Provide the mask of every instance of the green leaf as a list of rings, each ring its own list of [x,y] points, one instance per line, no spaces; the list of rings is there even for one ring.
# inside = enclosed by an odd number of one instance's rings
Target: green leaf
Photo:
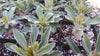
[[[2,15],[3,13],[3,17],[4,15],[7,19],[8,17],[8,11],[3,11]]]
[[[11,48],[11,45],[16,45],[12,43],[5,43],[5,47],[9,50],[13,52],[15,51]]]
[[[8,50],[13,51],[19,54],[20,55],[24,55],[23,51],[18,47],[14,44],[10,43],[6,43],[5,46]]]
[[[95,46],[96,49],[96,53],[100,52],[100,31],[97,38],[96,47]]]
[[[32,6],[32,4],[34,0],[28,0],[26,1],[27,5],[28,6]]]
[[[99,24],[100,22],[100,17],[97,17],[93,19],[92,18],[90,24],[94,25],[95,24]]]
[[[5,24],[4,27],[6,29],[10,28],[9,27],[9,24]]]
[[[83,13],[86,14],[92,11],[92,7],[88,8],[87,6],[86,9],[84,9]]]
[[[30,39],[32,42],[33,45],[36,40],[39,32],[38,28],[33,25],[31,27],[31,33],[32,31],[30,38]]]
[[[18,2],[16,1],[15,3],[16,7],[23,11],[24,13],[24,9],[23,5],[22,5]]]
[[[77,46],[71,39],[67,37],[67,41],[70,47],[73,51],[75,54],[79,54],[80,52],[79,48]]]
[[[16,45],[12,45],[10,46],[14,51],[14,52],[18,53],[20,55],[24,55],[23,51],[18,47]]]
[[[68,16],[66,16],[66,19],[71,20],[74,24],[75,22],[74,18],[75,16],[75,15],[73,11],[68,7],[66,7],[65,11],[67,12]]]
[[[34,44],[34,51],[37,51],[39,46],[39,44],[40,43],[36,42]]]
[[[35,2],[33,5],[37,7],[39,6],[43,8],[44,9],[45,9],[44,5],[38,2]]]
[[[60,24],[58,23],[53,22],[55,23],[50,23],[48,24],[52,27],[56,27],[60,26]]]
[[[35,16],[28,15],[24,17],[26,19],[30,22],[35,23],[39,21]]]
[[[16,7],[13,7],[9,10],[8,17],[10,20],[14,14]]]
[[[53,6],[53,0],[44,0],[45,2],[46,9],[47,8],[49,8]]]
[[[39,18],[40,19],[44,17],[43,12],[43,10],[39,5],[36,9],[36,13]]]
[[[47,45],[42,47],[42,48],[39,49],[41,50],[38,50],[38,54],[41,55],[43,55],[50,52],[54,47],[55,45],[55,43],[49,43],[51,44],[47,44]]]
[[[52,10],[52,8],[48,8],[45,13],[44,16],[46,20],[50,19],[53,15]]]
[[[51,28],[48,28],[43,34],[41,38],[41,42],[39,48],[40,50],[41,47],[46,45],[47,43],[48,45],[48,41],[50,34]]]
[[[63,19],[59,17],[57,18],[58,17],[54,17],[56,18],[55,21],[55,22],[59,23],[58,22],[62,20]]]
[[[78,13],[79,12],[77,6],[76,8],[75,4],[73,4],[69,3],[69,7],[72,8],[70,9],[76,13]]]
[[[59,51],[53,51],[49,53],[42,56],[59,56],[63,53]]]
[[[64,6],[64,4],[60,5],[62,4],[56,6],[53,8],[54,9],[52,10],[57,9]]]
[[[4,33],[5,29],[3,28],[1,28],[0,31],[0,35],[2,35]]]
[[[85,49],[87,53],[90,53],[91,51],[91,44],[88,36],[84,33],[83,38],[82,44],[84,49]]]
[[[14,29],[13,32],[14,33],[14,37],[20,46],[26,50],[25,46],[27,46],[27,42],[23,34],[21,33],[16,29]]]
[[[82,54],[78,54],[77,56],[84,56]]]

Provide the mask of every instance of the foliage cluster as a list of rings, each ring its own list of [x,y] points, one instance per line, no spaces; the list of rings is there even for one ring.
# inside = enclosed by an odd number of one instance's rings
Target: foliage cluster
[[[65,18],[73,23],[74,27],[72,34],[76,37],[75,38],[79,40],[83,35],[83,39],[82,43],[83,47],[87,53],[88,56],[99,56],[100,54],[100,49],[99,47],[100,43],[99,39],[100,40],[99,36],[100,34],[98,34],[97,42],[96,45],[95,50],[92,50],[91,44],[89,38],[83,31],[84,30],[88,28],[89,29],[91,25],[95,25],[100,23],[100,17],[95,17],[97,18],[92,19],[86,15],[91,12],[93,8],[88,6],[86,3],[87,0],[67,0],[69,1],[61,0],[2,0],[4,1],[0,1],[0,34],[4,33],[4,32],[10,28],[14,30],[13,31],[14,37],[17,42],[19,46],[16,45],[12,43],[6,43],[5,46],[7,49],[18,54],[22,56],[59,56],[63,53],[59,51],[54,51],[53,48],[54,48],[56,43],[49,43],[49,37],[51,32],[55,32],[55,29],[60,25],[59,22],[61,20],[63,20],[64,19],[60,16],[64,15]],[[78,47],[77,46],[71,39],[67,37],[67,41],[72,50],[79,56],[83,56],[82,55]],[[21,20],[22,21],[27,19],[28,23],[25,23],[23,30],[20,32],[17,28],[16,30],[13,26],[17,24],[20,24]],[[38,35],[41,35],[41,42],[37,41],[38,37]],[[28,36],[25,34],[29,32],[31,32],[30,36]],[[62,8],[65,10],[63,11],[57,9],[61,9]],[[67,13],[67,15],[63,14],[66,13]],[[63,8],[64,7],[66,8]]]

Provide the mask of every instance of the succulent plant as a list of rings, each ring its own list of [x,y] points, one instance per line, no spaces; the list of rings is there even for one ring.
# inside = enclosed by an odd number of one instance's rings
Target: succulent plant
[[[89,13],[90,11],[91,13],[92,7],[89,7],[86,2],[88,0],[70,0],[69,3],[69,5],[66,5],[66,10],[69,11],[69,10],[73,12],[77,15],[81,14],[79,13],[85,14]]]
[[[45,11],[46,10],[49,8],[53,9],[52,10],[52,11],[65,5],[60,5],[54,6],[54,1],[56,0],[44,0],[45,5],[42,4],[37,2],[38,3],[32,4],[36,6],[36,7],[38,6],[42,7]]]
[[[98,20],[99,22],[99,17],[97,17],[93,19],[90,18],[84,15],[90,12],[92,8],[90,7],[88,7],[87,3],[86,5],[86,0],[70,0],[69,3],[70,4],[65,6],[67,6],[65,9],[65,10],[67,13],[67,15],[65,17],[66,19],[71,21],[74,25],[74,28],[72,34],[78,39],[80,39],[81,38],[83,34],[83,30],[87,28],[90,28],[91,25],[95,25],[99,23]],[[98,22],[95,22],[96,21]]]
[[[84,32],[82,43],[82,45],[84,49],[87,53],[86,55],[89,56],[100,56],[100,49],[99,45],[100,47],[100,41],[99,43],[100,37],[100,33],[98,34],[97,41],[95,47],[95,49],[93,51],[92,48],[91,43],[89,38]],[[77,56],[83,56],[83,54],[81,54],[80,50],[77,46],[71,39],[67,37],[67,41],[69,45],[75,54],[77,54]]]
[[[16,24],[15,20],[13,20],[13,18],[16,7],[12,7],[9,11],[4,11],[3,14],[2,18],[0,20],[0,26],[2,30],[0,30],[1,34],[4,32],[4,29],[8,29],[9,27],[15,23]]]
[[[35,1],[31,0],[34,2],[32,3],[30,0],[24,0],[26,1],[22,0],[24,1],[20,0],[18,0],[18,1],[14,1],[17,8],[24,12],[27,11],[27,8],[29,9],[31,9],[27,7],[32,7],[31,8],[35,6],[36,6],[36,10],[31,10],[32,12],[31,16],[30,14],[26,14],[20,17],[20,21],[22,19],[26,19],[31,23],[29,24],[34,24],[40,26],[41,29],[47,27],[52,27],[53,31],[52,29],[52,32],[55,32],[55,27],[58,27],[59,25],[59,21],[63,18],[60,17],[62,13],[57,13],[61,11],[55,11],[57,12],[53,11],[56,10],[56,9],[61,7],[65,5],[59,5],[54,7],[53,4],[54,6],[53,2],[55,2],[53,0],[47,1],[49,0],[44,0],[45,4],[45,6],[41,3],[38,2],[40,1]],[[20,8],[21,7],[25,7],[21,5],[22,4],[24,5],[24,3],[22,3],[21,2],[25,2],[26,3],[27,2],[31,2],[31,3],[28,4],[30,4],[32,5],[30,6],[27,5],[28,3],[25,5],[26,6],[24,10]],[[18,8],[18,4],[21,4],[20,5]],[[20,3],[19,1],[20,1],[21,1]],[[28,13],[29,13],[29,12],[28,11]],[[18,18],[18,20],[19,20],[19,19]]]
[[[21,18],[24,19],[22,18],[26,19],[33,24],[38,25],[39,25],[41,29],[47,27],[52,27],[52,29],[56,29],[54,28],[59,26],[59,21],[62,19],[59,14],[55,14],[53,13],[51,8],[48,8],[44,13],[44,11],[42,7],[38,6],[36,9],[36,13],[37,17],[33,15],[26,15]]]
[[[18,8],[20,12],[26,14],[28,14],[30,10],[31,11],[33,8],[33,6],[34,0],[19,0],[15,1],[11,0],[10,2],[13,6],[17,7],[17,10]]]
[[[42,36],[41,38],[41,42],[39,43],[37,40],[36,42],[37,38],[39,32],[37,27],[36,29],[36,27],[32,25],[31,31],[32,31],[30,38],[28,42],[27,41],[24,35],[16,29],[13,30],[14,36],[17,42],[20,46],[19,48],[17,45],[16,45],[12,43],[6,43],[5,46],[8,50],[15,52],[20,55],[23,56],[49,56],[53,55],[56,56],[60,56],[61,54],[61,52],[59,51],[52,51],[53,47],[54,49],[55,43],[48,43],[49,35],[50,35],[50,31],[51,31],[49,27]]]

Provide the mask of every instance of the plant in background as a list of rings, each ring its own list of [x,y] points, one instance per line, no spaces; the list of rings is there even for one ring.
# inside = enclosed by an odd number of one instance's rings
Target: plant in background
[[[52,13],[52,9],[50,8],[46,10],[47,11],[43,13],[43,9],[42,8],[38,6],[36,10],[36,14],[37,14],[39,20],[39,24],[43,25],[41,26],[46,26],[47,24],[47,26],[51,23],[58,23],[61,19],[59,16],[61,15],[56,15]]]
[[[93,20],[86,16],[84,15],[90,12],[92,8],[91,7],[89,8],[85,2],[87,1],[85,0],[72,0],[68,3],[70,4],[66,6],[68,7],[65,8],[65,12],[66,11],[68,15],[65,16],[66,19],[71,21],[74,25],[74,28],[72,33],[78,40],[82,37],[83,33],[83,30],[90,27],[90,25],[98,24],[100,22],[98,22],[100,18],[98,17],[94,18]],[[97,21],[97,23],[95,22],[92,21]]]
[[[68,11],[74,12],[75,15],[79,15],[81,13],[85,15],[86,14],[90,12],[91,12],[92,8],[93,7],[89,7],[86,2],[88,0],[70,0],[69,3],[69,5],[66,5],[66,11]],[[67,12],[69,13],[71,12]]]
[[[33,9],[33,5],[32,5],[34,2],[34,0],[18,0],[16,1],[10,1],[11,4],[15,6],[23,13],[27,14]]]
[[[88,18],[90,17],[86,17],[82,14],[81,14],[77,17],[72,18],[74,19],[73,22],[74,22],[74,26],[75,28],[73,30],[72,34],[78,39],[80,39],[81,38],[83,34],[83,30],[88,29],[89,29],[91,25],[95,25],[100,23],[100,17],[96,17],[93,19]]]
[[[13,6],[9,4],[8,0],[4,1],[6,0],[2,0],[1,2],[0,0],[0,19],[2,16],[2,12],[6,10],[8,10],[9,12],[10,8],[14,7]]]
[[[0,20],[0,25],[1,29],[0,32],[3,33],[4,31],[4,29],[9,29],[10,26],[16,22],[13,20],[13,18],[16,7],[12,7],[9,11],[4,11],[1,19]]]
[[[88,5],[86,3],[87,0],[70,0],[69,3],[69,5],[66,5],[65,11],[67,12],[67,15],[65,16],[66,18],[67,19],[71,21],[72,21],[72,23],[77,25],[78,23],[78,25],[82,24],[82,23],[85,19],[86,16],[84,15],[90,12],[92,8],[90,7],[88,7]],[[76,24],[76,22],[77,22],[77,23]]]
[[[55,27],[58,27],[59,26],[59,23],[58,23],[61,19],[60,17],[62,13],[59,13],[59,14],[58,13],[59,11],[57,11],[55,12],[54,9],[56,9],[62,7],[62,5],[59,5],[54,7],[52,6],[55,5],[53,4],[53,0],[48,1],[48,0],[44,0],[45,1],[45,6],[40,3],[39,3],[39,1],[24,0],[26,1],[18,0],[18,1],[15,1],[15,4],[17,8],[18,8],[24,12],[25,12],[25,10],[28,11],[25,9],[23,10],[22,7],[27,6],[25,8],[31,9],[27,7],[30,7],[33,8],[34,6],[33,5],[35,5],[36,6],[36,10],[32,10],[33,12],[32,13],[34,13],[32,15],[24,15],[21,17],[21,19],[27,19],[28,21],[32,23],[40,26],[40,29],[45,27],[51,27],[52,26],[52,29],[54,29],[52,30],[54,32],[55,31]],[[29,4],[31,4],[31,6],[28,6],[28,2],[31,2],[31,3],[29,3]],[[26,3],[26,5],[24,5],[24,3]],[[21,3],[21,2],[24,2],[24,3]],[[19,1],[21,1],[20,3]],[[32,2],[34,2],[32,3]],[[21,5],[21,4],[23,4]],[[32,5],[32,4],[34,4]],[[27,2],[27,3],[26,2]],[[23,5],[23,6],[22,6]],[[29,12],[28,13],[29,13]]]
[[[0,8],[2,11],[6,10],[10,10],[11,7],[15,7],[10,4],[12,3],[9,3],[9,0],[2,0],[1,2],[0,0],[0,4],[2,4],[2,8]]]
[[[92,8],[90,6],[90,9],[86,3],[86,0],[70,0],[69,3],[69,5],[65,5],[68,7],[65,8],[65,12],[66,11],[68,15],[64,17],[67,17],[65,18],[69,20],[73,23],[75,27],[72,33],[77,39],[81,39],[80,38],[83,34],[83,30],[84,26],[82,25],[83,23],[83,21],[87,20],[84,18],[88,18],[84,16],[86,14],[90,12]]]
[[[52,11],[61,7],[65,5],[64,4],[60,5],[62,4],[55,6],[54,5],[55,0],[44,0],[45,5],[42,4],[37,2],[34,4],[33,5],[37,6],[35,7],[40,6],[42,8],[44,9],[42,10],[46,10],[50,8],[52,9]]]
[[[85,34],[84,33],[84,38],[82,42],[83,48],[86,50],[87,54],[91,56],[91,55],[96,56],[100,56],[100,46],[99,48],[100,44],[100,40],[99,42],[100,38],[100,32],[97,37],[96,46],[95,44],[95,49],[93,51],[92,48],[91,43],[88,36]]]
[[[61,54],[61,52],[57,51],[52,51],[52,50],[55,45],[55,43],[48,43],[49,35],[50,35],[50,31],[51,31],[49,27],[45,32],[45,34],[44,32],[42,36],[41,34],[41,40],[40,44],[37,40],[36,42],[37,38],[39,32],[37,27],[36,29],[36,27],[32,25],[31,30],[31,34],[29,38],[31,39],[27,40],[26,39],[22,33],[21,33],[16,29],[13,30],[14,36],[17,42],[20,46],[19,48],[17,45],[10,43],[6,43],[5,47],[9,50],[15,52],[20,55],[23,56],[53,56],[51,55],[56,56],[60,56]]]
[[[49,0],[44,0],[45,3],[45,5],[43,5],[40,3],[38,5],[36,5],[37,8],[36,8],[36,14],[37,14],[38,18],[41,21],[41,23],[44,23],[44,22],[48,24],[47,22],[53,23],[52,22],[59,22],[62,19],[60,17],[62,15],[62,13],[57,13],[57,12],[61,12],[61,11],[56,11],[56,9],[57,9],[65,5],[58,5],[54,7],[54,1],[52,0],[49,1]],[[55,11],[54,10],[55,10]]]
[[[39,5],[36,9],[36,13],[37,17],[32,15],[27,15],[22,17],[28,20],[28,21],[36,25],[40,25],[38,26],[42,29],[43,28],[44,29],[46,27],[52,27],[54,30],[56,26],[57,28],[59,26],[59,22],[61,19],[59,14],[53,14],[52,9],[50,8],[48,8],[44,13],[43,9],[43,7],[42,9]]]
[[[89,38],[85,33],[83,36],[82,45],[84,49],[87,53],[86,55],[89,56],[100,56],[100,40],[99,42],[100,38],[100,34],[99,32],[97,39],[96,46],[95,44],[95,49],[93,51],[92,48],[91,43]],[[77,54],[77,56],[83,56],[80,51],[76,44],[69,38],[67,38],[67,41],[69,45],[75,54]]]
[[[40,8],[44,11],[42,12],[46,12],[47,10],[51,10],[52,13],[57,16],[60,16],[65,12],[61,11],[57,11],[57,9],[63,7],[65,5],[63,4],[59,4],[55,5],[54,2],[56,0],[44,0],[44,4],[43,4],[36,2],[32,5],[35,5],[37,7],[42,7]],[[35,12],[37,11],[32,11]]]

